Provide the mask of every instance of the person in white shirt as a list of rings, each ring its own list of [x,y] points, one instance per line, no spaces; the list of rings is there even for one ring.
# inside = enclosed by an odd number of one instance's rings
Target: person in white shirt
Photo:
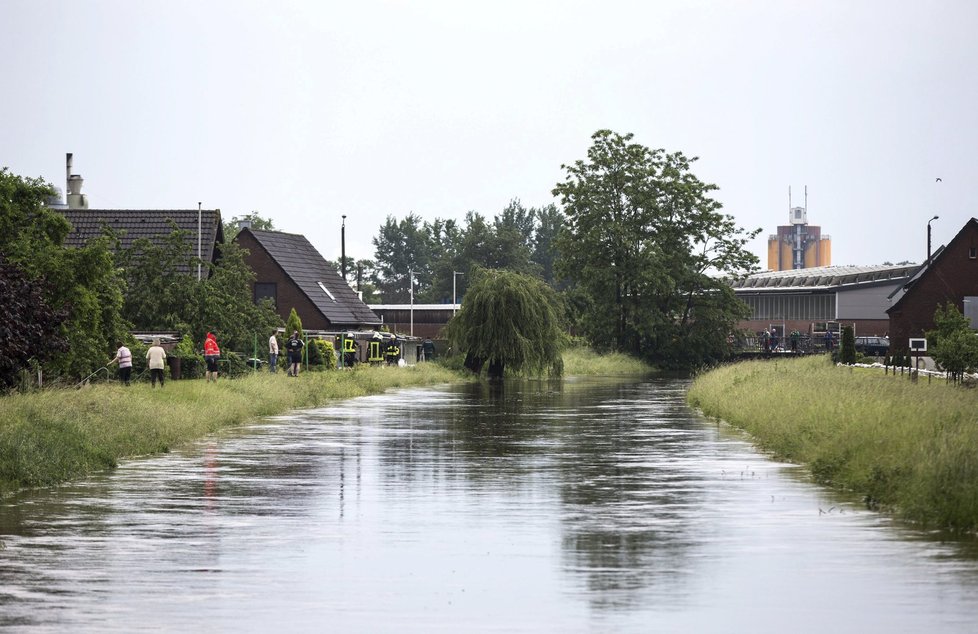
[[[164,383],[164,372],[166,353],[160,345],[160,338],[155,338],[152,345],[148,350],[146,356],[151,377],[151,387],[155,388],[158,379],[162,389]]]
[[[274,331],[269,338],[269,371],[273,373],[276,372],[279,349],[276,333]]]
[[[120,342],[115,358],[109,361],[107,365],[114,363],[119,363],[119,376],[121,381],[123,381],[125,386],[129,386],[132,368],[132,355],[130,349]]]

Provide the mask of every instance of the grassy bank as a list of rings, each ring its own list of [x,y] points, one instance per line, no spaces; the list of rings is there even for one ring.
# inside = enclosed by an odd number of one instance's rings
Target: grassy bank
[[[620,376],[650,374],[655,369],[638,359],[621,353],[599,354],[590,349],[577,347],[569,349],[563,352],[564,372],[566,376]]]
[[[401,387],[463,380],[462,375],[433,362],[405,368],[359,366],[352,371],[308,372],[293,380],[283,373],[259,373],[232,380],[222,379],[213,384],[198,380],[168,382],[162,391],[142,382],[127,388],[113,382],[73,389],[51,389],[38,392],[0,397],[0,497],[22,488],[54,485],[114,466],[122,458],[165,452],[175,446],[192,441],[215,431],[261,417],[299,408],[322,406],[329,402]],[[564,353],[566,374],[615,376],[650,373],[651,367],[626,355],[598,355],[583,348]]]
[[[886,376],[879,370],[836,367],[820,356],[800,359],[746,362],[719,368],[696,378],[688,393],[689,403],[709,416],[720,418],[751,433],[760,448],[782,459],[807,465],[818,482],[863,495],[868,504],[927,526],[969,533],[978,529],[978,398],[974,391],[950,386],[939,380],[911,383],[906,376]]]
[[[283,374],[260,373],[239,379],[208,383],[202,380],[167,382],[165,389],[152,389],[145,382],[126,388],[114,383],[86,387],[81,389],[57,389],[0,398],[0,496],[21,488],[52,485],[112,467],[122,458],[168,451],[170,447],[197,439],[222,428],[296,408],[321,406],[333,400],[380,392],[392,388],[457,381],[460,377],[436,364],[420,364],[412,368],[360,367],[354,371],[309,372],[292,379]]]

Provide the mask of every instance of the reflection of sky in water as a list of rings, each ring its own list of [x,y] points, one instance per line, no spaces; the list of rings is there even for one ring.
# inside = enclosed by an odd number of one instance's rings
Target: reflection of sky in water
[[[978,607],[978,556],[965,544],[943,544],[809,485],[800,469],[759,457],[738,433],[698,418],[683,405],[684,382],[663,380],[641,383],[577,380],[565,383],[531,382],[499,389],[474,385],[364,397],[238,429],[171,455],[131,461],[115,472],[61,488],[30,493],[0,506],[0,625],[31,625],[40,630],[119,631],[138,629],[279,631],[745,631],[760,632],[969,631]]]

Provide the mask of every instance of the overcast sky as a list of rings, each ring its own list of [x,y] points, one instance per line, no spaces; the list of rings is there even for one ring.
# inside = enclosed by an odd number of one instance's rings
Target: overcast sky
[[[340,255],[340,214],[347,214],[347,254],[373,258],[371,239],[387,216],[462,217],[469,209],[494,217],[513,197],[532,207],[556,202],[550,191],[563,177],[561,164],[585,158],[591,135],[599,128],[634,134],[637,143],[700,157],[693,172],[720,187],[716,196],[742,227],[764,229],[751,246],[766,268],[766,237],[788,221],[788,187],[799,205],[808,186],[808,221],[832,237],[833,264],[870,264],[925,259],[927,220],[935,214],[933,246],[945,243],[977,212],[969,189],[978,183],[978,1],[613,1],[245,2],[0,0],[0,164],[23,176],[40,176],[63,189],[65,152],[72,152],[92,208],[220,208],[225,218],[256,211],[285,231],[305,234],[328,259]]]

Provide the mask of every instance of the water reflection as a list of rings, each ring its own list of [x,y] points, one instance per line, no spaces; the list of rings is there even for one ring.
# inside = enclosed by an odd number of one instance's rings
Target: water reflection
[[[171,455],[133,461],[114,472],[61,488],[24,494],[0,506],[0,625],[59,630],[219,629],[319,631],[325,621],[342,631],[785,631],[822,631],[825,616],[837,618],[832,631],[967,631],[978,608],[976,546],[915,532],[811,486],[800,470],[759,457],[738,433],[699,419],[683,405],[684,381],[591,380],[471,385],[360,398],[238,429]]]

